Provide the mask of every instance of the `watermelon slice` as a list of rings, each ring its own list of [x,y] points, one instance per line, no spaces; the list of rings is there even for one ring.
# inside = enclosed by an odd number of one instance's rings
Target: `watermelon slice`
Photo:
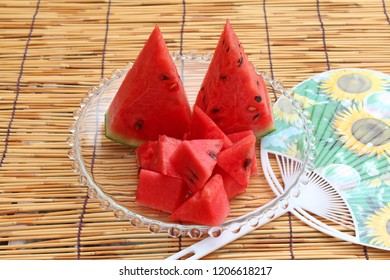
[[[223,145],[222,150],[232,145],[232,142],[225,134],[213,121],[208,115],[197,106],[194,106],[190,129],[188,139],[219,139],[223,140]]]
[[[106,114],[105,132],[107,137],[115,141],[132,146],[137,146],[149,140],[157,140],[159,135],[166,135],[175,138],[181,139],[185,133],[189,130],[191,115],[191,111],[183,85],[173,61],[168,50],[158,26],[156,26],[142,50],[124,79]]]
[[[227,173],[238,183],[243,186],[247,186],[248,184],[251,171],[251,167],[253,162],[253,157],[255,153],[255,147],[256,139],[253,134],[242,139],[234,144],[230,147],[226,149],[219,153],[217,161],[219,166]]]
[[[137,163],[140,168],[148,169],[150,168],[153,156],[156,150],[157,145],[157,141],[149,141],[145,143],[138,147],[137,146],[136,153]]]
[[[181,143],[171,158],[171,162],[186,183],[190,190],[194,193],[201,189],[212,174],[214,168],[217,163],[217,156],[222,147],[222,140],[213,140],[204,139],[200,140],[186,140]]]
[[[252,130],[248,130],[244,131],[235,133],[229,134],[226,136],[233,142],[231,143],[235,143],[250,135],[252,135],[254,134]]]
[[[141,205],[147,206],[154,209],[166,212],[171,213],[183,203],[188,193],[188,189],[182,179],[166,176],[159,173],[143,169],[141,169],[139,177],[139,181],[136,194],[136,199],[135,201]]]
[[[228,138],[234,143],[235,143],[250,135],[253,135],[253,131],[251,130],[246,130],[248,131],[244,131],[231,134],[227,135]],[[256,151],[252,159],[251,171],[250,176],[257,176],[258,174],[258,169]]]
[[[157,142],[156,149],[148,169],[168,176],[181,178],[180,174],[179,174],[175,168],[171,163],[171,157],[174,153],[182,141],[165,135],[162,135]]]
[[[235,180],[226,172],[220,167],[217,164],[214,169],[214,173],[212,174],[219,174],[222,176],[224,188],[227,195],[228,199],[231,199],[235,197],[240,194],[245,192],[247,188],[247,185],[244,185],[240,184]]]
[[[195,104],[209,115],[212,120],[218,125],[225,134],[229,134],[247,130],[253,130],[256,137],[258,138],[274,130],[275,129],[270,100],[264,81],[260,75],[256,74],[253,64],[249,62],[243,47],[240,43],[228,20],[220,37],[219,41],[197,97]]]
[[[222,178],[218,173],[211,178],[201,190],[191,196],[179,207],[171,214],[171,218],[179,221],[192,223],[213,226],[217,226],[221,225],[228,215],[230,211],[229,201],[224,189]]]

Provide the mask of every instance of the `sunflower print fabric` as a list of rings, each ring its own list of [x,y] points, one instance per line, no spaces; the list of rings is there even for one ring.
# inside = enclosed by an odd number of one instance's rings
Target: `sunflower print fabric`
[[[294,95],[302,107],[305,115],[309,118],[315,127],[314,134],[316,141],[316,156],[314,162],[317,171],[321,173],[337,189],[352,210],[355,223],[356,233],[361,243],[373,246],[390,248],[390,76],[376,71],[361,69],[340,69],[325,72],[317,75],[299,84],[293,88]],[[291,156],[299,160],[303,158],[305,147],[301,122],[292,105],[284,96],[275,101],[273,112],[277,130],[264,138],[262,142],[262,149],[273,151]]]
[[[328,77],[321,85],[321,87],[325,93],[329,94],[330,97],[338,101],[344,101],[346,100],[356,102],[360,102],[364,101],[367,97],[373,93],[382,91],[386,83],[386,79],[383,79],[374,72],[369,71],[361,69],[351,69],[347,70],[343,70],[331,72]]]
[[[367,236],[370,240],[370,243],[378,246],[385,247],[390,247],[390,201],[387,205],[377,210],[369,216],[366,222]]]

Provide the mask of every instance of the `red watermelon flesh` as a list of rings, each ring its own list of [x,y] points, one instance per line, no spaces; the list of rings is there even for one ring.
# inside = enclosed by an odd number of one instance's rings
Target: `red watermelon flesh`
[[[228,20],[225,25],[202,85],[197,97],[195,104],[209,115],[212,120],[218,125],[225,134],[229,134],[247,130],[253,130],[256,137],[260,137],[274,130],[274,124],[269,96],[264,81],[260,75],[256,74],[253,64],[249,61],[242,45],[239,41]]]
[[[180,144],[181,140],[169,137],[165,135],[162,135],[157,142],[157,145],[153,157],[149,166],[150,170],[169,176],[181,178],[180,174],[179,174],[175,168],[171,163],[171,157],[174,153]]]
[[[175,220],[196,224],[212,226],[217,226],[221,225],[228,215],[230,211],[229,201],[224,189],[222,177],[218,174],[216,174],[210,179],[202,189],[191,196],[178,208],[174,211],[170,217]]]
[[[253,162],[253,157],[255,153],[255,147],[256,139],[254,135],[252,134],[235,143],[230,147],[222,151],[218,156],[217,162],[219,167],[220,167],[227,173],[237,182],[241,185],[245,186],[248,184],[251,171],[251,167]]]
[[[157,141],[149,141],[145,143],[138,147],[137,146],[136,153],[137,163],[139,167],[145,169],[149,169],[150,167],[153,156],[156,150],[157,145]]]
[[[190,129],[188,139],[219,139],[223,140],[223,145],[222,150],[232,145],[232,142],[225,134],[213,121],[208,115],[197,106],[194,106]]]
[[[226,136],[233,142],[231,143],[235,143],[250,135],[254,135],[253,131],[251,130],[247,130],[245,131],[229,134]]]
[[[166,212],[171,213],[183,203],[188,193],[188,189],[182,179],[168,176],[148,170],[142,169],[140,172],[138,185],[136,195],[136,199],[135,201],[141,205],[147,206],[154,209]]]
[[[229,200],[233,198],[240,194],[245,192],[247,188],[247,185],[242,185],[240,184],[235,180],[226,172],[220,167],[216,165],[214,170],[214,174],[220,174],[222,177],[225,191]]]
[[[189,130],[191,115],[191,111],[183,85],[176,68],[158,26],[156,26],[131,68],[126,75],[106,114],[106,120],[105,128],[107,137],[115,141],[132,146],[137,146],[149,140],[157,140],[159,135],[166,135],[175,138],[181,139],[185,133]]]
[[[217,163],[217,156],[222,147],[222,140],[215,140],[204,139],[200,140],[186,140],[181,143],[171,158],[171,162],[186,183],[190,190],[194,193],[201,189],[212,174],[214,168]]]
[[[235,143],[244,138],[250,135],[253,135],[253,131],[251,130],[246,130],[248,131],[244,131],[227,135],[232,142]],[[253,158],[252,157],[251,174],[249,175],[253,176],[257,176],[258,174],[258,169],[256,152],[255,151]]]

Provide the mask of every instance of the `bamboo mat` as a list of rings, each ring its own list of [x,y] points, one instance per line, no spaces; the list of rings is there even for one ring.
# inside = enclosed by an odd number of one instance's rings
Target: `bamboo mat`
[[[0,259],[163,259],[195,242],[187,237],[171,238],[166,234],[150,234],[146,228],[133,228],[127,221],[117,221],[112,212],[103,211],[96,200],[87,198],[85,187],[80,186],[77,174],[72,172],[66,143],[73,112],[91,87],[97,85],[102,77],[109,77],[113,70],[124,68],[128,61],[134,60],[156,22],[159,24],[170,49],[184,52],[213,50],[216,44],[226,18],[230,19],[251,60],[276,78],[283,80],[286,87],[290,87],[316,73],[342,67],[356,67],[369,68],[390,74],[390,2],[383,0],[338,1],[334,0],[257,0],[216,1],[196,0],[127,1],[123,0],[86,0],[82,1],[60,0],[5,1],[0,2],[0,242]],[[284,216],[209,255],[204,259],[390,259],[390,253],[349,243],[323,234],[307,226],[291,215]],[[261,183],[267,186],[264,178]]]

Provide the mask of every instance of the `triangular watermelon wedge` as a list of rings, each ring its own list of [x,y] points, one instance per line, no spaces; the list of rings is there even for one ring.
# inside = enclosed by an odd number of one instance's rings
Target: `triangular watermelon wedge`
[[[193,113],[191,121],[190,130],[188,135],[188,139],[219,139],[223,140],[223,145],[222,150],[232,145],[232,142],[225,134],[212,120],[208,115],[197,106],[194,106]]]
[[[194,194],[185,200],[183,204],[176,209],[172,214],[170,218],[184,222],[213,226],[217,226],[221,225],[228,215],[230,211],[230,207],[228,199],[223,186],[222,177],[218,174],[216,174],[207,182],[203,189]]]
[[[241,185],[226,172],[220,167],[217,164],[214,169],[213,174],[219,174],[222,176],[223,180],[224,188],[227,195],[228,199],[231,199],[246,191],[247,187],[247,185]]]
[[[235,143],[230,147],[226,149],[219,153],[217,161],[218,165],[238,183],[243,186],[247,186],[248,184],[251,171],[251,167],[253,162],[253,157],[255,153],[255,147],[256,139],[253,134],[246,137]]]
[[[253,64],[249,61],[242,45],[239,41],[228,20],[227,20],[219,41],[197,97],[195,104],[209,115],[212,120],[218,125],[225,134],[229,134],[247,130],[253,130],[256,138],[258,138],[274,130],[274,124],[269,96],[264,81],[260,75],[256,74]]]
[[[181,139],[185,133],[189,130],[191,115],[191,111],[183,85],[176,68],[157,24],[133,65],[125,77],[106,114],[105,127],[107,137],[118,142],[132,146],[137,146],[149,140],[157,140],[159,135],[166,135],[175,138]]]
[[[217,157],[222,147],[222,140],[213,140],[204,139],[200,140],[186,140],[181,143],[171,158],[171,162],[188,186],[192,193],[194,193],[203,188],[205,183],[210,177],[217,162]]]
[[[233,144],[237,142],[250,135],[253,135],[253,131],[251,130],[246,130],[248,131],[244,131],[231,134],[227,135],[227,136],[233,143]],[[256,152],[255,152],[252,159],[251,171],[250,176],[257,176],[258,174],[258,169]]]
[[[160,135],[155,149],[154,154],[149,165],[149,169],[153,171],[161,173],[161,174],[173,177],[181,178],[181,177],[171,162],[171,158],[181,143],[181,140],[166,136],[167,135]]]

